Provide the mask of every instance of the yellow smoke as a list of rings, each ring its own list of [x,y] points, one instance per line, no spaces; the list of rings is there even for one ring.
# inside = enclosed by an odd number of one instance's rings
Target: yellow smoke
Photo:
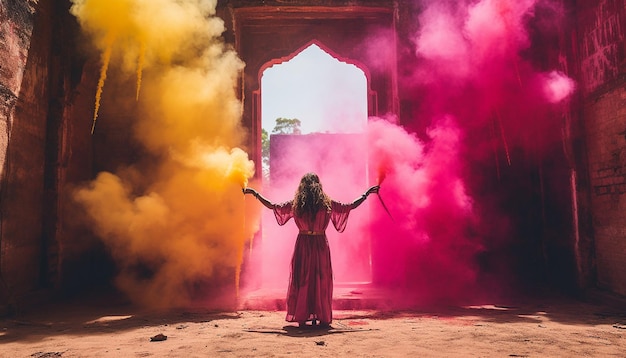
[[[222,21],[214,16],[216,1],[188,0],[73,0],[72,12],[103,55],[110,51],[111,65],[137,77],[137,119],[128,125],[154,162],[117,173],[101,172],[93,182],[75,192],[75,199],[83,205],[93,224],[94,230],[108,247],[119,268],[118,286],[136,301],[153,306],[185,305],[205,291],[204,287],[222,287],[227,280],[231,288],[237,291],[245,244],[255,229],[250,224],[259,221],[246,218],[246,209],[241,190],[255,171],[253,164],[241,147],[247,138],[241,126],[241,103],[237,100],[234,89],[243,64],[234,52],[221,42],[220,37],[224,29]]]
[[[102,65],[100,73],[100,77],[98,82],[97,87],[95,98],[94,112],[91,131],[92,135],[94,132],[100,106],[103,89],[106,78],[107,72],[111,57],[113,38],[104,51],[102,55]]]
[[[146,45],[142,44],[138,58],[137,63],[137,71],[136,69],[137,74],[136,95],[136,100],[139,100],[139,95],[141,87],[141,82],[143,70],[143,68],[145,60],[145,46]]]

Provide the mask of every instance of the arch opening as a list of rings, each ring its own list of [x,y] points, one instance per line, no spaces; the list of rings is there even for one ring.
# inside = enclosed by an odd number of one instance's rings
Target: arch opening
[[[267,134],[264,151],[266,155],[263,172],[263,189],[273,201],[290,201],[302,175],[312,171],[319,175],[325,190],[333,199],[344,202],[350,202],[364,191],[368,183],[365,130],[368,118],[368,79],[367,72],[349,60],[339,59],[318,42],[313,41],[284,58],[272,60],[260,69],[261,128]],[[343,234],[338,234],[332,227],[327,230],[336,285],[371,282],[371,255],[369,234],[363,229],[369,212],[367,203],[350,214],[349,224]],[[261,240],[254,250],[255,260],[260,267],[254,270],[262,276],[258,281],[264,287],[285,287],[289,277],[289,266],[297,229],[292,223],[279,228],[270,210],[263,211]],[[288,126],[281,128],[276,126],[276,118],[287,119]]]

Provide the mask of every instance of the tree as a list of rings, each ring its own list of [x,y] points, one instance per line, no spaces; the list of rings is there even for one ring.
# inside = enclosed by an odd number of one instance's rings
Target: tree
[[[275,123],[276,123],[274,128],[272,132],[274,134],[301,134],[300,125],[301,127],[301,121],[296,118],[290,119],[281,117],[276,119]]]
[[[272,131],[273,134],[292,134],[297,135],[301,134],[301,128],[300,130],[301,121],[296,118],[291,119],[280,117],[275,120],[275,125]],[[269,180],[269,173],[270,167],[269,162],[270,148],[270,140],[268,132],[263,128],[261,133],[262,151],[262,168],[263,176],[265,180]]]
[[[262,151],[262,170],[264,179],[268,180],[269,176],[269,136],[268,132],[264,129],[263,128],[261,133]]]

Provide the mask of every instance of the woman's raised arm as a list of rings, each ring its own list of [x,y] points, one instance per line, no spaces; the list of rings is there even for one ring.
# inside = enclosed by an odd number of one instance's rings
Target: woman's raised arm
[[[351,203],[351,209],[354,209],[361,205],[369,195],[369,194],[374,193],[378,193],[379,187],[380,189],[379,185],[377,185],[369,188],[363,195],[356,199]]]
[[[275,206],[276,205],[264,197],[254,189],[250,188],[245,188],[241,190],[244,194],[251,194],[258,200],[266,207],[269,209],[274,209]]]

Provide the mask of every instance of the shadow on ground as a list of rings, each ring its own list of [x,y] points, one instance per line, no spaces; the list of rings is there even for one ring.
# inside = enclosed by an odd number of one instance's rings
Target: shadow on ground
[[[303,328],[287,325],[282,321],[268,327],[242,327],[245,331],[263,334],[276,334],[291,337],[315,337],[336,334],[349,334],[370,331],[366,326],[365,320],[385,320],[394,318],[450,320],[456,322],[483,322],[504,325],[511,323],[535,323],[539,325],[547,320],[566,324],[592,326],[602,324],[610,324],[617,329],[626,329],[626,310],[624,305],[593,302],[552,294],[547,294],[537,297],[519,298],[505,302],[485,302],[480,304],[395,310],[347,310],[335,311],[333,323],[330,328]],[[226,320],[238,320],[242,314],[242,310],[212,310],[205,307],[192,307],[183,309],[151,310],[135,306],[114,294],[108,293],[42,305],[12,317],[0,318],[0,342],[35,342],[57,335],[85,336],[111,334],[140,328],[168,326],[183,329],[188,325],[198,323],[211,325],[211,321]]]

